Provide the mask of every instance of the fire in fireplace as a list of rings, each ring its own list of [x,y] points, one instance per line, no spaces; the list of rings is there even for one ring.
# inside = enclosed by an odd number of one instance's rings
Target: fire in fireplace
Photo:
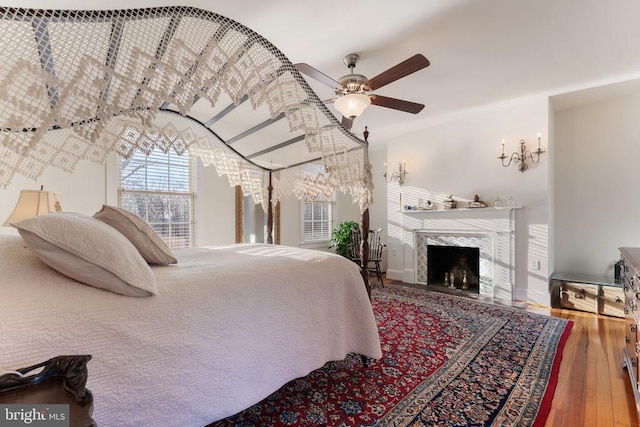
[[[480,265],[480,249],[476,247],[444,246],[431,245],[427,245],[427,258],[428,262],[427,275],[427,285],[447,286],[465,290],[472,293],[479,293]]]

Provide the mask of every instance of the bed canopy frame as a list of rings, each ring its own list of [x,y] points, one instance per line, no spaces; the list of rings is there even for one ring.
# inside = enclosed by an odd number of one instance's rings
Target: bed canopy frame
[[[274,204],[284,196],[308,197],[329,196],[335,189],[349,194],[361,209],[361,232],[369,229],[368,207],[372,201],[372,180],[368,152],[367,131],[361,140],[344,127],[317,96],[291,62],[269,41],[237,22],[209,11],[188,7],[169,7],[123,10],[44,10],[0,7],[0,30],[3,42],[0,51],[0,187],[6,188],[16,173],[36,180],[49,166],[72,173],[80,159],[103,163],[112,151],[127,159],[137,150],[149,154],[155,149],[199,158],[205,166],[214,166],[219,176],[226,175],[231,186],[238,186],[266,209],[269,220],[268,240],[272,241],[271,219]],[[367,263],[368,242],[363,238],[362,274],[369,291]],[[316,162],[324,166],[325,173],[310,176],[304,165]]]

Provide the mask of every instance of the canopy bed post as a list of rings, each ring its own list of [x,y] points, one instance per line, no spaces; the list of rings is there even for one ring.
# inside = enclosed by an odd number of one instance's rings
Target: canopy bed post
[[[268,199],[267,208],[267,244],[273,244],[273,207],[272,198],[273,192],[272,177],[272,173],[273,172],[269,171]]]
[[[369,209],[367,208],[361,215],[359,226],[360,228],[361,239],[360,252],[361,274],[363,278],[366,289],[370,299],[371,299],[371,287],[369,281],[368,267],[369,247],[368,239],[369,229]]]
[[[235,219],[236,243],[243,243],[243,213],[243,196],[242,189],[240,185],[235,185]]]
[[[363,278],[366,289],[370,300],[371,298],[371,287],[369,281],[368,267],[369,249],[368,234],[369,236],[369,208],[367,207],[361,214],[359,225],[361,238],[360,251],[360,256],[361,274]],[[363,135],[367,147],[364,152],[365,158],[364,164],[368,165],[368,140],[369,132],[366,126]],[[369,174],[365,174],[366,177]]]

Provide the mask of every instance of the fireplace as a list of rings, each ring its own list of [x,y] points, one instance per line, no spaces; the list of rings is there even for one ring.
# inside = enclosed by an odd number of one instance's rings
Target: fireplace
[[[491,232],[444,232],[421,230],[415,230],[416,252],[415,250],[416,283],[427,285],[435,284],[442,287],[445,272],[454,274],[454,286],[461,289],[464,272],[467,271],[467,282],[473,283],[473,291],[483,295],[495,296],[494,287],[495,254],[494,247],[496,234]]]
[[[427,285],[446,286],[460,288],[471,293],[479,293],[480,275],[480,248],[476,247],[446,246],[427,245],[427,257],[428,261],[427,278]]]
[[[387,273],[390,278],[397,278],[406,283],[428,286],[434,281],[429,276],[431,266],[428,250],[428,246],[446,246],[470,248],[479,248],[479,294],[501,300],[516,300],[515,267],[516,227],[515,208],[485,208],[483,209],[459,209],[423,211],[417,210],[402,212],[396,217],[394,212],[389,211],[392,217],[398,219],[398,225],[389,219],[389,251],[390,261]],[[436,283],[444,280],[444,270],[435,277]],[[519,299],[527,299],[525,288]],[[439,268],[436,261],[434,268]]]

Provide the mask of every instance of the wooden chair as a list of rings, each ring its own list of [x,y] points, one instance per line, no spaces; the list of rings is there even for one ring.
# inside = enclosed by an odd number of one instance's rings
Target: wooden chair
[[[381,243],[381,230],[383,229],[379,228],[375,230],[369,230],[368,240],[369,246],[369,256],[367,270],[371,273],[375,273],[379,284],[384,287],[381,268],[382,256],[382,252],[385,245]],[[353,228],[351,235],[351,242],[350,246],[351,260],[360,266],[360,253],[361,237],[359,229]]]

